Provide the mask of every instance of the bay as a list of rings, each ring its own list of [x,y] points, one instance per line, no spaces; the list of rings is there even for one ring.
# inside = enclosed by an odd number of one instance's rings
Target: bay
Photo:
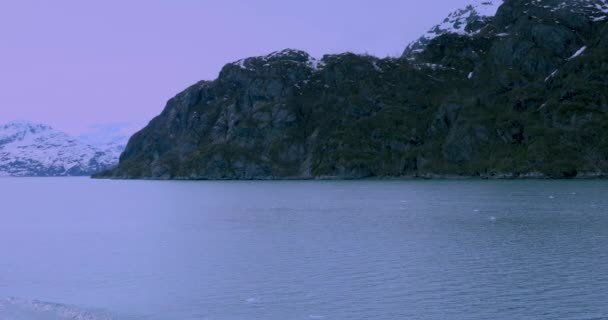
[[[447,181],[276,181],[272,182],[150,181],[115,181],[80,178],[0,178],[0,319],[167,319],[458,319],[608,319],[608,181]]]

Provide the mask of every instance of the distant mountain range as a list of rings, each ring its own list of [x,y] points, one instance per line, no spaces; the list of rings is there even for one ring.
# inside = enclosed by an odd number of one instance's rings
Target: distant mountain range
[[[101,137],[74,137],[44,124],[22,121],[17,121],[0,125],[0,176],[85,176],[114,167],[118,163],[118,159],[126,144],[128,137]]]
[[[383,58],[347,53],[314,58],[300,50],[285,50],[264,56],[247,58],[226,65],[214,81],[200,81],[171,99],[162,113],[131,138],[118,167],[98,176],[118,178],[207,179],[253,179],[407,177],[569,178],[608,177],[608,0],[481,0],[453,13],[405,48],[402,57]]]

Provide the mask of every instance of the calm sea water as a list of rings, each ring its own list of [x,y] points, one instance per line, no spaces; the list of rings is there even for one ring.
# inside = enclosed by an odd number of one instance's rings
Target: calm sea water
[[[0,179],[0,319],[28,320],[33,319],[145,319],[150,320],[231,319],[372,319],[376,320],[415,319],[608,319],[608,181],[374,181],[352,182],[197,182],[105,181],[51,178],[47,179]]]

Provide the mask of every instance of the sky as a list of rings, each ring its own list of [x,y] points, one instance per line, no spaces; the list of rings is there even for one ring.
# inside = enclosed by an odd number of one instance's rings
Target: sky
[[[167,100],[198,80],[214,80],[224,64],[246,57],[260,55],[287,48],[302,49],[317,57],[327,53],[353,52],[370,54],[382,57],[400,55],[406,45],[440,22],[452,11],[468,4],[471,0],[302,0],[103,0],[93,1],[71,0],[16,0],[0,2],[0,123],[15,120],[26,120],[45,123],[73,134],[80,134],[98,126],[123,126],[134,130],[143,126],[163,109]]]

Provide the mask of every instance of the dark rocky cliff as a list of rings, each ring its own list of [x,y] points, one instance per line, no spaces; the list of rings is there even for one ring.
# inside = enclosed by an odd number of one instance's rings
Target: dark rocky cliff
[[[446,32],[409,47],[402,57],[385,59],[352,54],[328,55],[317,61],[302,51],[287,50],[262,57],[249,58],[225,66],[216,80],[199,82],[170,100],[164,111],[145,128],[132,137],[118,167],[98,176],[117,178],[218,179],[349,178],[417,176],[546,177],[593,177],[608,174],[608,25],[606,1],[596,0],[506,0],[495,16],[469,21],[463,32]]]

